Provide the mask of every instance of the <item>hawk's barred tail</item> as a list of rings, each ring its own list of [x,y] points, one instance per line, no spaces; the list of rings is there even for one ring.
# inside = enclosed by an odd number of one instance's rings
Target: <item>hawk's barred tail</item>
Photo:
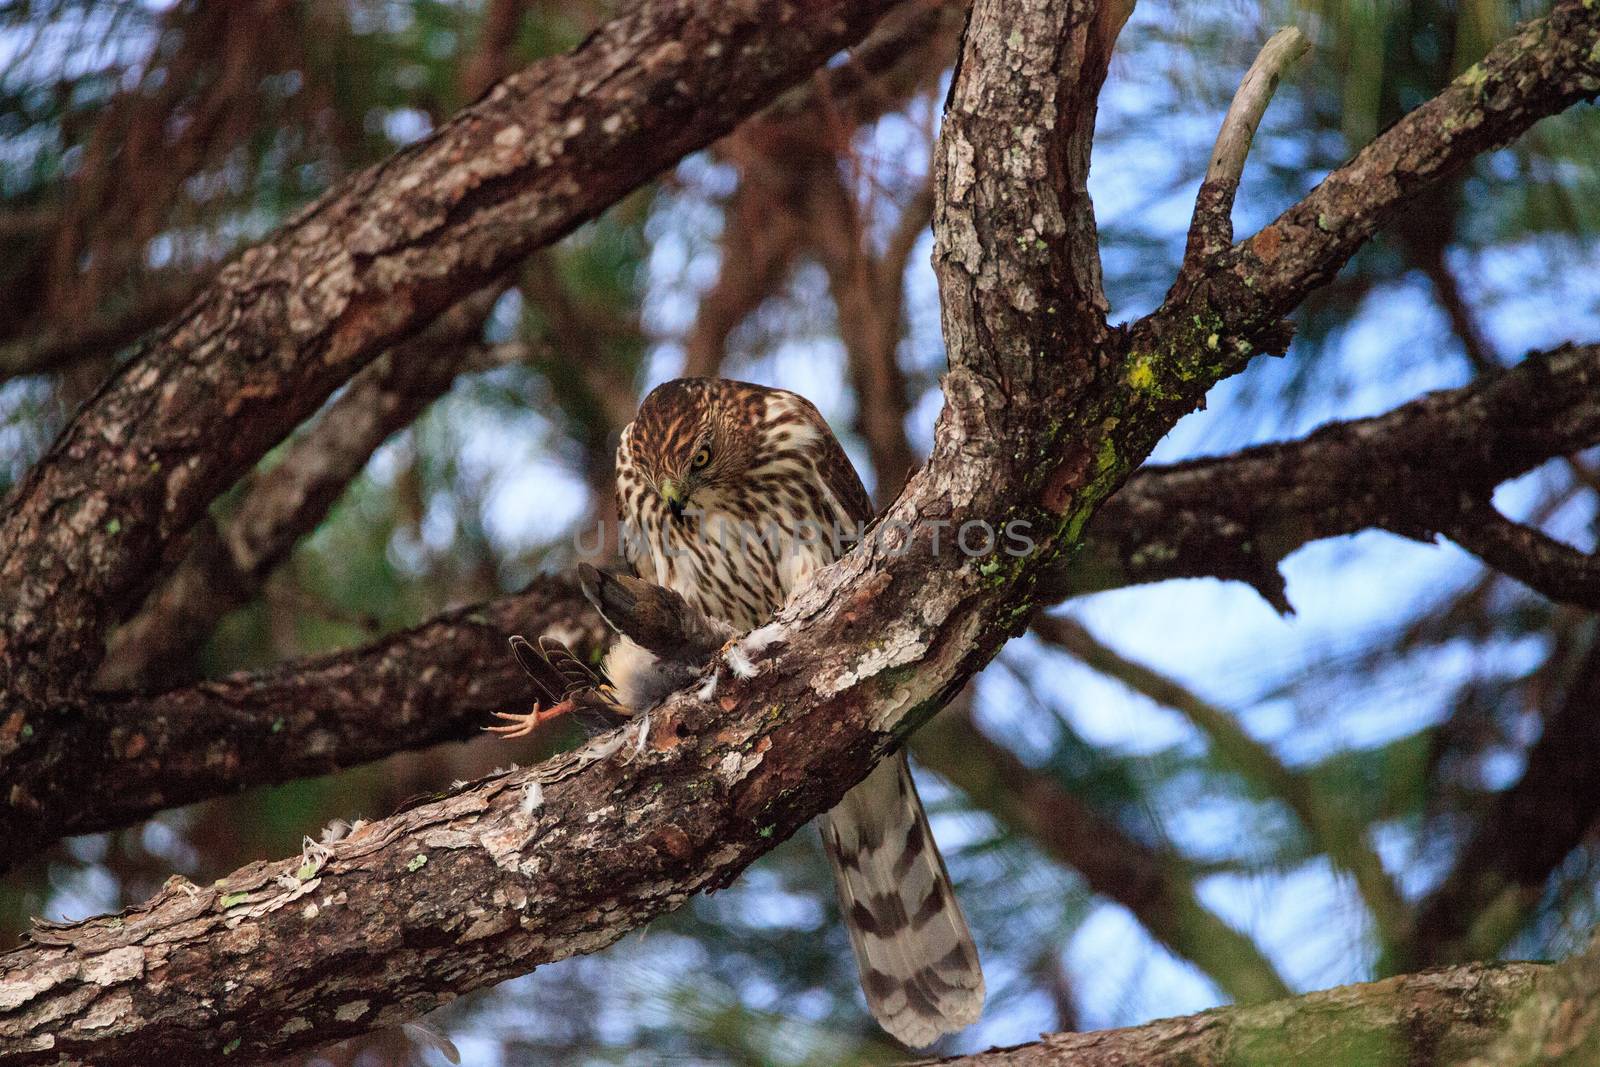
[[[984,999],[984,984],[976,948],[956,898],[902,753],[885,759],[820,822],[824,843],[834,868],[843,913],[871,1011],[885,1030],[909,1046],[922,1047],[979,1019]]]

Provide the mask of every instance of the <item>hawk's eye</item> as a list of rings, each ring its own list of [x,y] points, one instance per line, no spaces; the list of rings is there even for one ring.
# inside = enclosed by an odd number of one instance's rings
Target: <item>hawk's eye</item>
[[[692,469],[699,470],[708,465],[711,459],[711,453],[709,448],[702,447],[695,452],[692,458],[691,463]]]

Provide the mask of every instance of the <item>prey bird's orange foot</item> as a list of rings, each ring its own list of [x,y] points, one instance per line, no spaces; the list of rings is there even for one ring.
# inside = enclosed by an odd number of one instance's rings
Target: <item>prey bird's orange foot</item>
[[[544,723],[574,710],[574,701],[569,698],[547,709],[542,709],[538,704],[528,713],[493,712],[496,717],[507,721],[505,725],[482,727],[485,731],[495,733],[507,739],[513,739],[528,736]]]

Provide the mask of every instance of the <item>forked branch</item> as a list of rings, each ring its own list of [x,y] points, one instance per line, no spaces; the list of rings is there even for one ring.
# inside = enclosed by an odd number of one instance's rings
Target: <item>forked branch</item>
[[[1514,578],[1557,603],[1565,603],[1592,611],[1600,611],[1600,555],[1586,553],[1555,539],[1535,527],[1512,520],[1499,511],[1489,499],[1477,499],[1463,507],[1457,519],[1441,526],[1441,532],[1494,568]]]
[[[1191,223],[1184,266],[1197,268],[1201,262],[1233,244],[1231,214],[1248,153],[1260,122],[1282,76],[1288,68],[1309,50],[1310,43],[1297,27],[1285,27],[1273,35],[1263,47],[1244,76],[1221,125],[1197,199]]]

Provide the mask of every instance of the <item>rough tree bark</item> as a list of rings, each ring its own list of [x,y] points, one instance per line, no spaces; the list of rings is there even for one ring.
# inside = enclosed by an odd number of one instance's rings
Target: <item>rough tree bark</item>
[[[265,242],[242,253],[175,321],[103,385],[14,494],[0,522],[0,754],[11,772],[0,805],[0,838],[38,838],[41,797],[74,784],[56,777],[60,753],[72,747],[55,709],[81,691],[100,660],[106,628],[136,603],[163,559],[215,498],[362,365],[535,248],[556,239],[687,154],[707,144],[870,29],[892,2],[759,3],[653,0],[628,9],[568,55],[553,57],[512,76],[435,132],[387,161],[341,184]]]
[[[186,557],[142,605],[137,615],[112,635],[96,688],[151,689],[153,679],[181,680],[195,650],[228,612],[252,600],[301,538],[317,526],[333,503],[384,441],[449,389],[457,374],[475,353],[474,345],[502,287],[490,286],[456,304],[428,328],[362,370],[272,470],[250,477],[237,510],[222,527],[208,515],[197,525]]]
[[[1246,580],[1275,602],[1287,603],[1277,562],[1310,541],[1376,527],[1419,538],[1455,519],[1463,494],[1473,499],[1553,458],[1600,444],[1600,344],[1530,355],[1516,367],[1463,388],[1430,394],[1379,417],[1331,424],[1298,441],[1259,446],[1224,457],[1142,469],[1100,509],[1077,556],[1059,561],[1041,581],[1042,599],[1177,577],[1213,577]],[[71,787],[39,799],[49,838],[126,826],[161,810],[249,787],[329,772],[403,751],[471,737],[493,711],[514,709],[528,700],[527,682],[503,648],[507,632],[552,633],[589,652],[602,637],[602,628],[572,583],[542,577],[520,593],[447,614],[363,648],[155,694],[103,694],[60,710],[71,745],[60,766]],[[0,838],[0,868],[25,859],[38,842]]]
[[[1036,1043],[922,1063],[918,1067],[939,1063],[959,1067],[1221,1067],[1225,1065],[1366,1067],[1587,1067],[1600,1052],[1600,1028],[1596,1028],[1591,999],[1596,966],[1592,952],[1558,964],[1475,964],[1338,988],[1258,1006],[1220,1009],[1118,1030],[1047,1035]]]
[[[1411,113],[1257,237],[1192,263],[1161,310],[1124,331],[1105,325],[1092,212],[1084,191],[1096,96],[1125,7],[989,0],[974,6],[938,152],[937,260],[951,368],[933,454],[865,544],[826,571],[740,648],[738,671],[720,662],[707,685],[673,697],[644,724],[527,771],[508,773],[370,825],[349,839],[291,862],[253,865],[206,889],[174,883],[136,912],[39,932],[37,944],[0,957],[9,1011],[0,1016],[0,1054],[15,1062],[145,1063],[174,1051],[210,1050],[250,1063],[413,1015],[450,997],[551,960],[600,948],[696,891],[722,885],[865,776],[872,763],[951,697],[1029,619],[1041,600],[1041,580],[1079,540],[1091,516],[1173,422],[1256,348],[1283,342],[1279,317],[1337,268],[1409,194],[1550,113],[1600,89],[1600,11],[1571,0],[1500,46],[1437,99]],[[964,557],[932,548],[934,524],[1032,522],[1039,549],[1027,557]],[[24,516],[70,481],[82,439],[71,433],[20,497]],[[346,331],[399,331],[379,308],[358,303],[317,352],[348,358]],[[41,658],[47,646],[37,615],[15,630],[40,641],[10,646],[26,683],[54,692]],[[111,588],[123,557],[104,560],[105,539],[91,536],[74,597]],[[160,379],[160,365],[139,361],[119,380]],[[155,525],[143,514],[140,541],[148,558]],[[227,465],[201,461],[202,481]],[[408,291],[414,317],[428,294]]]

